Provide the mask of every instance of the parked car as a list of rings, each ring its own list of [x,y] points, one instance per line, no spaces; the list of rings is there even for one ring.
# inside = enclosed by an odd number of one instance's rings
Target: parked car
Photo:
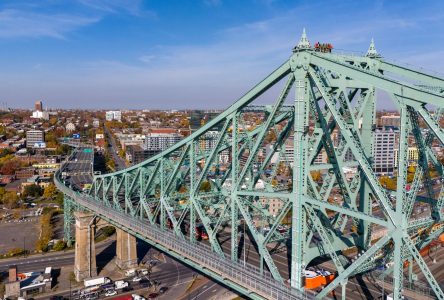
[[[115,290],[111,289],[110,289],[105,292],[105,296],[112,296],[117,295],[117,292]]]
[[[168,287],[162,287],[159,289],[159,293],[161,294],[165,293],[168,289]]]
[[[133,278],[132,281],[134,282],[138,282],[142,280],[142,278],[141,277],[137,277],[137,276]]]
[[[148,295],[148,300],[152,300],[157,298],[157,297],[160,295],[156,293],[152,293]]]

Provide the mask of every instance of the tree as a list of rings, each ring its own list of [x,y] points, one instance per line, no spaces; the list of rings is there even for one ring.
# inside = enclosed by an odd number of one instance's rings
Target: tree
[[[3,202],[5,206],[9,209],[17,208],[18,206],[18,204],[19,198],[15,192],[6,192],[3,198]]]
[[[0,203],[3,203],[4,197],[6,193],[5,189],[4,187],[0,187]]]
[[[6,175],[14,175],[16,170],[20,168],[20,164],[18,161],[14,160],[9,160],[3,164],[0,170],[1,174]],[[5,158],[9,156],[8,154]]]
[[[201,183],[200,187],[200,191],[204,192],[208,192],[211,191],[211,185],[209,181],[205,181]]]
[[[313,180],[317,182],[321,180],[322,176],[321,177],[321,172],[319,171],[313,171],[312,170],[311,175],[313,179]]]
[[[42,196],[43,192],[43,190],[39,185],[35,184],[32,184],[25,187],[23,194],[24,197],[38,197]]]
[[[60,251],[65,249],[66,245],[66,244],[63,240],[59,240],[59,242],[58,240],[54,246],[53,245],[53,250],[56,251]]]
[[[43,197],[47,198],[51,198],[55,196],[57,192],[57,190],[54,184],[52,183],[51,183],[44,188]]]

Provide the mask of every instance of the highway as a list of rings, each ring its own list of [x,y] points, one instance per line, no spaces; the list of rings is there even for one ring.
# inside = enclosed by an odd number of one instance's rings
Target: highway
[[[73,153],[71,160],[64,165],[65,167],[63,171],[66,172],[68,181],[74,189],[82,190],[84,184],[92,183],[92,166],[94,155],[94,153],[88,151],[88,148],[78,148],[76,152]]]

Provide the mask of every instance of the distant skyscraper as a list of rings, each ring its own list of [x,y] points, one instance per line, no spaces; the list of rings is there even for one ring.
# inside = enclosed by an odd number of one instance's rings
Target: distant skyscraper
[[[41,111],[39,112],[43,111],[43,108],[42,101],[36,101],[35,104],[35,110],[37,111]]]
[[[32,115],[31,117],[33,118],[40,119],[49,120],[49,114],[47,111],[43,111],[43,106],[42,101],[36,101],[35,104],[35,110]]]

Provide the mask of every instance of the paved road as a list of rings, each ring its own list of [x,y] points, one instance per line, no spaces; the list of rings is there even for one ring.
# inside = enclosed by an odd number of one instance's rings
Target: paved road
[[[73,265],[74,263],[74,250],[70,250],[65,252],[52,252],[45,254],[39,254],[33,255],[26,257],[22,257],[14,259],[6,259],[0,260],[0,272],[5,272],[8,270],[8,266],[13,265],[17,265],[18,272],[43,271],[45,267],[50,266],[56,268],[64,266]],[[114,240],[107,240],[96,245],[96,253],[99,254],[104,250],[108,248],[111,244],[115,242]]]
[[[109,149],[108,149],[112,156],[117,170],[121,170],[126,168],[125,160],[121,158],[118,154],[119,149],[113,136],[106,126],[105,125],[105,130],[106,138],[108,139],[109,143]]]

